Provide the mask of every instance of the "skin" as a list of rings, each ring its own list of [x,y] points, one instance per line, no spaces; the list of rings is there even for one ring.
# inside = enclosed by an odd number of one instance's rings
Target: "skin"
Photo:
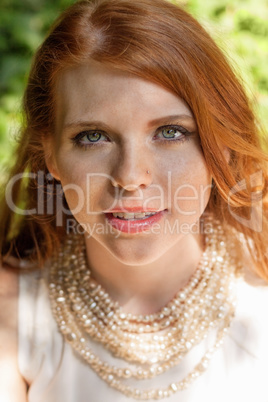
[[[47,166],[53,176],[61,182],[67,202],[77,221],[87,228],[85,235],[88,259],[93,275],[125,310],[134,313],[144,313],[155,312],[168,302],[188,280],[196,268],[203,249],[202,234],[194,233],[190,226],[196,223],[196,228],[209,199],[211,178],[204,159],[193,115],[185,102],[164,88],[134,76],[92,61],[87,64],[65,71],[58,82],[57,95],[56,133],[44,143]],[[145,206],[154,210],[165,210],[163,216],[157,224],[157,230],[151,229],[141,233],[123,233],[109,226],[105,213],[119,203],[125,207]],[[97,131],[98,141],[93,147],[86,136],[91,129]],[[167,137],[166,125],[171,125],[176,139]],[[105,226],[113,230],[104,232],[93,230]],[[90,192],[87,185],[87,174],[97,174],[90,178]],[[180,230],[166,230],[175,226],[179,222]],[[76,139],[82,131],[84,136]]]
[[[17,353],[18,344],[17,333],[17,310],[18,288],[18,276],[16,271],[14,271],[14,267],[1,266],[0,263],[0,400],[8,402],[26,402],[27,385],[21,376],[19,372]]]

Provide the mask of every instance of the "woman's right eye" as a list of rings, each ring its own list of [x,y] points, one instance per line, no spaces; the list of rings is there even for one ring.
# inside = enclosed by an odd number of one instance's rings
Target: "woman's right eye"
[[[109,141],[106,135],[101,131],[95,130],[88,130],[86,131],[80,132],[79,134],[75,136],[72,140],[75,144],[75,145],[87,147],[85,146],[91,146],[100,143]]]

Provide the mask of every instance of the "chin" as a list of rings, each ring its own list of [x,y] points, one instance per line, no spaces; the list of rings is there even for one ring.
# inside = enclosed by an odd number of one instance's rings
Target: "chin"
[[[146,265],[152,263],[158,259],[167,251],[160,247],[159,246],[158,242],[152,242],[152,239],[147,239],[138,235],[136,238],[126,238],[114,239],[111,241],[96,239],[95,240],[111,254],[112,258],[116,259],[120,263],[126,265],[133,266]],[[159,252],[161,249],[161,253]]]

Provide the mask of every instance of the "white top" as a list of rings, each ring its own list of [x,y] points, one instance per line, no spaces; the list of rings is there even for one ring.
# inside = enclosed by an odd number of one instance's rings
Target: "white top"
[[[81,360],[58,332],[57,325],[51,313],[47,284],[45,278],[39,273],[21,274],[20,281],[19,310],[19,368],[22,375],[29,384],[28,397],[28,402],[135,402],[117,391],[111,388],[95,374],[88,365]],[[187,390],[178,392],[171,397],[162,400],[166,402],[197,402],[201,401],[212,402],[233,402],[237,401],[250,402],[268,402],[268,287],[263,286],[253,287],[242,280],[238,280],[238,301],[236,315],[229,333],[221,346],[210,361],[207,371],[194,381]],[[184,378],[205,353],[209,338],[190,351],[180,365],[155,378],[153,387],[151,380],[130,382],[129,385],[157,388],[164,387],[174,381],[178,381]],[[110,362],[115,361],[100,345],[93,344],[93,348],[98,349],[98,355]]]

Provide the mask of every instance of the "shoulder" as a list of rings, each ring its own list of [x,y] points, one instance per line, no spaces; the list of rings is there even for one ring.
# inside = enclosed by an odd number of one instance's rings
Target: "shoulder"
[[[8,402],[19,401],[21,402],[26,401],[26,385],[21,376],[18,369],[17,356],[17,315],[18,293],[18,271],[8,266],[0,266],[0,400]]]
[[[27,269],[29,269],[30,274],[28,277],[32,276],[30,269],[32,269],[33,265],[29,265],[24,262],[10,256],[2,265],[0,261],[0,301],[1,305],[0,314],[0,328],[4,327],[3,323],[5,322],[11,324],[7,327],[13,328],[16,323],[18,299],[19,295],[19,286],[21,277],[27,276]]]
[[[268,286],[263,284],[258,286],[247,283],[244,279],[239,279],[237,287],[237,300],[236,315],[231,330],[232,337],[236,342],[240,346],[251,355],[256,357],[259,360],[263,360],[267,361],[268,357],[268,346],[267,342],[268,334],[268,318],[267,314],[268,298]]]
[[[249,282],[248,277],[245,279],[239,279],[237,287],[237,308],[239,313],[249,317],[253,316],[257,320],[261,320],[264,325],[268,323],[267,309],[268,303],[268,286],[265,282],[260,279],[259,280],[254,277],[254,281]],[[268,331],[268,325],[267,328]]]
[[[10,267],[6,266],[0,266],[0,338],[1,358],[6,352],[6,345],[12,346],[16,339],[17,321],[17,313],[18,291],[18,273]]]

